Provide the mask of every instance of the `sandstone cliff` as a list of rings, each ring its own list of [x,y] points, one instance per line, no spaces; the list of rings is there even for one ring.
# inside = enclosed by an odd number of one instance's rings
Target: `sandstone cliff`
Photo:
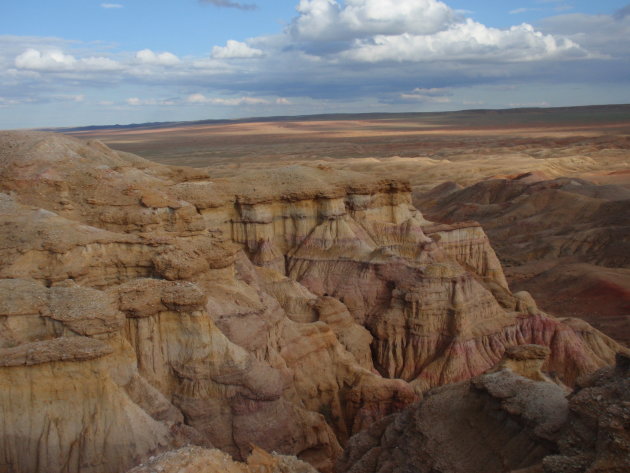
[[[567,384],[613,361],[618,345],[586,324],[545,315],[527,294],[512,294],[489,242],[478,224],[433,225],[412,206],[409,186],[404,183],[316,167],[289,167],[275,172],[245,174],[236,179],[212,179],[207,171],[161,166],[101,145],[49,134],[2,132],[0,136],[0,380],[0,410],[6,414],[0,426],[0,467],[15,472],[120,472],[159,452],[190,444],[218,448],[241,461],[249,456],[252,443],[266,450],[297,456],[323,471],[329,471],[348,438],[417,399],[429,388],[478,375],[494,365],[509,346],[536,343],[551,347],[551,357],[546,367]]]

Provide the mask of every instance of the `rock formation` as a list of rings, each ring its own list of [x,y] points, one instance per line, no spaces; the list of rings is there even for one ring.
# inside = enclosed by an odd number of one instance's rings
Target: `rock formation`
[[[605,368],[583,379],[576,390],[569,398],[569,419],[564,427],[558,443],[558,453],[543,458],[544,473],[584,473],[588,472],[611,473],[630,471],[630,358],[625,353],[617,356],[616,366]]]
[[[407,471],[451,473],[460,472],[505,472],[533,466],[554,450],[554,444],[567,418],[568,408],[564,390],[555,384],[541,379],[545,376],[539,369],[550,350],[533,345],[510,352],[496,370],[464,382],[432,390],[421,403],[384,419],[367,430],[352,438],[337,466],[337,471],[350,473],[361,472]]]
[[[445,222],[456,222],[472,219],[482,223],[507,270],[511,285],[516,290],[526,290],[532,293],[542,308],[557,315],[580,317],[626,344],[630,342],[630,242],[630,191],[627,186],[610,184],[598,185],[583,179],[573,178],[550,179],[543,174],[535,172],[484,180],[464,189],[452,183],[445,183],[424,194],[416,193],[414,203],[433,219]]]
[[[566,398],[567,389],[553,382],[540,369],[549,350],[541,345],[511,347],[498,367],[471,380],[432,390],[424,400],[400,413],[389,416],[352,438],[335,468],[338,473],[364,473],[402,471],[445,473],[544,473],[621,472],[630,469],[630,411],[628,407],[628,355],[619,354],[616,368],[606,368],[585,379],[578,389]]]
[[[512,294],[487,238],[478,224],[434,225],[412,206],[408,184],[322,168],[298,166],[275,171],[245,174],[235,179],[213,179],[207,171],[161,166],[101,145],[51,134],[1,132],[0,137],[0,407],[0,468],[17,473],[112,473],[122,471],[154,455],[189,444],[217,448],[239,460],[247,459],[253,446],[294,456],[328,472],[349,437],[418,399],[427,389],[478,375],[496,364],[508,347],[532,343],[548,346],[552,353],[545,367],[570,386],[580,377],[612,362],[620,346],[583,322],[557,319],[540,311],[526,293]]]
[[[186,447],[175,451],[171,451],[150,459],[149,461],[132,469],[127,473],[258,473],[318,473],[313,467],[292,457],[275,454],[270,454],[259,448],[254,447],[246,463],[235,462],[228,454],[216,449],[206,449],[198,447]]]

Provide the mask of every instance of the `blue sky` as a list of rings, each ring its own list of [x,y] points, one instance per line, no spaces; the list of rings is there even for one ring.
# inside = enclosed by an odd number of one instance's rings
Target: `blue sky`
[[[630,102],[630,3],[626,0],[579,1],[575,0],[449,0],[442,2],[435,0],[117,0],[25,0],[4,2],[0,8],[0,128],[64,126],[339,112],[404,111],[427,111],[528,106],[556,106]]]

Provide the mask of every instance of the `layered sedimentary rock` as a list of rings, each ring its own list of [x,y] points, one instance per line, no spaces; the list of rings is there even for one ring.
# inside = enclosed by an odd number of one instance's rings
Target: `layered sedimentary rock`
[[[566,383],[611,362],[619,346],[585,324],[559,320],[540,312],[528,294],[512,294],[483,231],[475,224],[436,227],[413,208],[408,184],[318,167],[290,167],[276,172],[247,174],[232,180],[212,179],[209,171],[166,167],[108,149],[98,142],[83,142],[52,134],[0,133],[0,384],[0,409],[7,414],[0,426],[0,467],[14,472],[118,472],[165,450],[189,444],[218,448],[241,461],[249,456],[252,446],[299,457],[323,471],[330,471],[347,438],[418,399],[428,388],[477,375],[496,364],[507,347],[536,342],[552,349],[547,367]]]
[[[503,263],[508,266],[507,273],[513,289],[530,291],[543,308],[557,315],[580,317],[626,344],[630,342],[630,248],[630,191],[627,186],[613,184],[599,185],[583,179],[573,178],[550,179],[542,173],[534,172],[485,180],[464,189],[452,183],[445,183],[424,194],[416,193],[414,203],[433,219],[444,222],[455,222],[472,219],[482,223]]]
[[[511,472],[516,473],[623,472],[630,468],[630,431],[628,402],[628,356],[623,354],[618,355],[616,368],[605,368],[584,379],[577,390],[569,395],[566,386],[557,384],[540,370],[549,351],[546,347],[531,345],[514,347],[507,351],[504,359],[490,372],[467,381],[435,389],[422,401],[400,413],[389,416],[351,439],[342,457],[336,465],[336,472],[363,473],[398,471],[454,473],[490,473]]]

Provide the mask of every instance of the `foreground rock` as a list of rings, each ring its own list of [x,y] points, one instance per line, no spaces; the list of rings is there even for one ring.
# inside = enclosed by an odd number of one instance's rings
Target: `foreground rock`
[[[627,471],[630,466],[630,411],[628,407],[629,359],[626,355],[619,355],[616,368],[607,368],[594,374],[575,392],[566,398],[566,390],[550,380],[540,371],[546,350],[538,345],[513,349],[495,370],[466,382],[435,389],[419,404],[384,419],[367,430],[352,438],[335,471],[347,473],[362,473],[400,471],[455,473],[543,472],[547,473],[616,472]]]
[[[603,369],[584,379],[577,390],[569,398],[569,420],[565,426],[561,437],[558,443],[559,453],[544,458],[543,465],[545,473],[568,473],[605,472],[609,473],[630,471],[630,357],[626,354],[618,354],[616,366]]]
[[[127,473],[258,473],[318,473],[313,467],[292,457],[274,454],[272,455],[260,449],[255,447],[245,463],[234,462],[230,456],[216,449],[209,450],[197,447],[186,447],[175,451],[168,452],[157,457],[152,457],[150,461],[132,469]]]
[[[497,364],[508,347],[533,343],[548,346],[552,353],[544,366],[567,384],[610,363],[621,347],[586,324],[575,320],[558,320],[541,312],[527,293],[512,294],[488,239],[477,224],[437,225],[427,222],[411,204],[410,188],[404,183],[315,167],[291,167],[272,173],[247,174],[232,180],[211,179],[206,171],[164,167],[101,145],[49,134],[1,132],[0,145],[0,410],[6,413],[0,425],[0,467],[16,473],[106,473],[123,471],[154,455],[189,444],[217,448],[238,460],[246,460],[254,446],[303,459],[323,472],[330,471],[348,438],[418,399],[430,388],[476,376]]]

